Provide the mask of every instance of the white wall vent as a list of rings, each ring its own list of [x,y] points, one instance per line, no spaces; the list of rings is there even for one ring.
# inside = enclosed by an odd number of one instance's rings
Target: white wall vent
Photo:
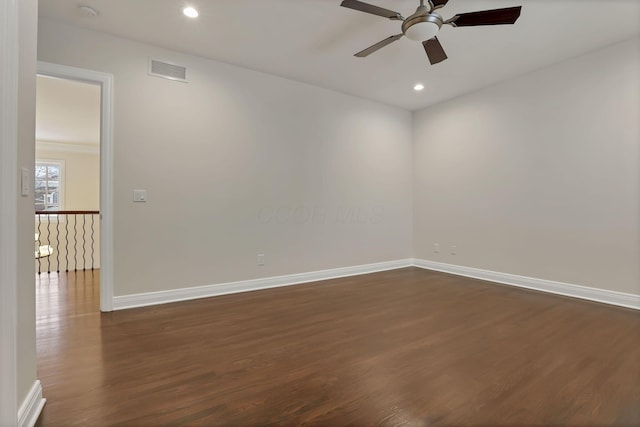
[[[156,60],[149,57],[149,69],[148,74],[154,76],[177,81],[187,82],[186,77],[186,69],[185,67],[174,64]]]

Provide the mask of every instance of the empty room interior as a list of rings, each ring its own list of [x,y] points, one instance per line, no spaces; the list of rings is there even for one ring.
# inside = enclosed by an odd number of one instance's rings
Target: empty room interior
[[[0,426],[311,425],[454,426],[640,426],[640,2],[633,0],[588,1],[564,0],[332,0],[144,0],[122,1],[94,0],[1,0],[3,29],[3,75],[2,114],[2,337]]]

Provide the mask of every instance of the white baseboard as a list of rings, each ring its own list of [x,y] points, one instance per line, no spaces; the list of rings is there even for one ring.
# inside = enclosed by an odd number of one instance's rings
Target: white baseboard
[[[237,293],[294,285],[317,281],[370,273],[412,266],[530,289],[640,310],[640,295],[630,294],[523,276],[419,259],[405,259],[385,262],[296,274],[233,282],[121,296],[113,297],[113,310],[119,310]]]
[[[40,381],[36,380],[20,407],[18,411],[18,427],[33,427],[35,424],[46,402],[42,394],[42,387]]]
[[[417,267],[499,283],[535,290],[593,301],[640,310],[640,295],[624,293],[552,281],[480,269],[425,260],[415,259],[412,264]]]
[[[400,260],[318,271],[257,279],[186,288],[121,296],[114,296],[113,301],[113,310],[119,310],[203,298],[236,293],[293,285],[317,281],[370,273],[407,267],[412,266],[412,259]]]

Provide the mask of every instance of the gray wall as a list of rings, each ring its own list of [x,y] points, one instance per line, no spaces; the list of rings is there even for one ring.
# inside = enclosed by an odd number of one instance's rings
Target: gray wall
[[[414,113],[414,256],[418,258],[629,293],[639,294],[639,200],[640,40],[636,38]],[[440,254],[433,253],[433,243],[441,244]],[[457,245],[457,255],[450,255],[450,245]]]
[[[112,73],[115,77],[114,192],[114,295],[124,295],[410,258],[412,245],[411,176],[411,114],[407,111],[253,71],[43,20],[40,24],[38,60]],[[148,56],[188,67],[188,84],[147,76]],[[148,204],[132,204],[132,189],[148,189]],[[258,268],[255,256],[265,253],[266,265]]]

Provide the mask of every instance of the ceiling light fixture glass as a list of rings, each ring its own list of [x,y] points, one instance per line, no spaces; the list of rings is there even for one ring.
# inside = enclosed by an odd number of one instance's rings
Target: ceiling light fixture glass
[[[438,13],[430,12],[421,0],[421,4],[418,8],[415,13],[405,20],[402,25],[402,30],[404,35],[411,40],[423,42],[436,36],[444,22],[443,18]]]
[[[193,7],[189,6],[187,6],[182,11],[184,15],[190,18],[195,18],[199,16],[199,12]]]
[[[420,83],[419,83],[415,85],[414,88],[415,91],[422,91],[424,89],[424,85]]]
[[[406,29],[405,36],[411,40],[416,41],[423,41],[428,40],[436,36],[440,28],[437,23],[433,22],[420,22],[413,25]]]

